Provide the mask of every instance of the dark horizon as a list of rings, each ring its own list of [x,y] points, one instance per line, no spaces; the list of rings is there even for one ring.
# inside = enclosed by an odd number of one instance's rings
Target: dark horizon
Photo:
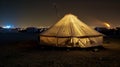
[[[69,1],[65,0],[60,1],[52,0],[0,0],[0,26],[11,25],[15,26],[16,27],[28,27],[32,26],[35,27],[46,26],[50,26],[57,22],[65,15],[69,13],[71,13],[77,16],[77,17],[88,25],[92,27],[100,26],[104,26],[102,25],[105,21],[114,27],[120,26],[119,20],[120,14],[120,6],[119,1],[115,0],[106,0],[102,1],[90,0],[92,1],[84,0],[74,0]]]

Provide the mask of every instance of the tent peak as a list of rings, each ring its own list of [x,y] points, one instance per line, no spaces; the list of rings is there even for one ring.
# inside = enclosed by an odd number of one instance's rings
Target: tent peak
[[[70,13],[68,14],[64,15],[66,16],[77,17],[77,16]]]

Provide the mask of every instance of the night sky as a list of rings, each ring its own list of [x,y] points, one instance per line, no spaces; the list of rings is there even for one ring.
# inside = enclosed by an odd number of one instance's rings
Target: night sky
[[[105,22],[107,22],[113,26],[116,27],[116,26],[120,26],[120,2],[116,0],[0,0],[0,26],[11,25],[13,25],[15,27],[35,27],[46,26],[50,26],[57,22],[58,21],[66,14],[71,13],[77,16],[80,20],[84,22],[88,25],[93,27],[100,26]]]

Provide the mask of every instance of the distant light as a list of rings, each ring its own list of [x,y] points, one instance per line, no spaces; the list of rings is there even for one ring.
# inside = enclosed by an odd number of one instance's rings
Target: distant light
[[[104,24],[107,28],[111,28],[110,24],[109,24],[105,22]]]
[[[7,26],[3,26],[3,28],[8,28],[8,29],[12,27],[9,25]]]

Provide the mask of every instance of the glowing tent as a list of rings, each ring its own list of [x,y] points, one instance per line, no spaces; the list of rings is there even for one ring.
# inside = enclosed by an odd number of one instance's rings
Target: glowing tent
[[[96,31],[85,24],[81,21],[75,16],[71,14],[66,14],[68,15],[65,15],[62,19],[52,26],[47,30],[40,34],[40,41],[43,42],[48,45],[62,47],[83,47],[81,48],[89,47],[98,46],[102,45],[103,38],[102,34]]]

